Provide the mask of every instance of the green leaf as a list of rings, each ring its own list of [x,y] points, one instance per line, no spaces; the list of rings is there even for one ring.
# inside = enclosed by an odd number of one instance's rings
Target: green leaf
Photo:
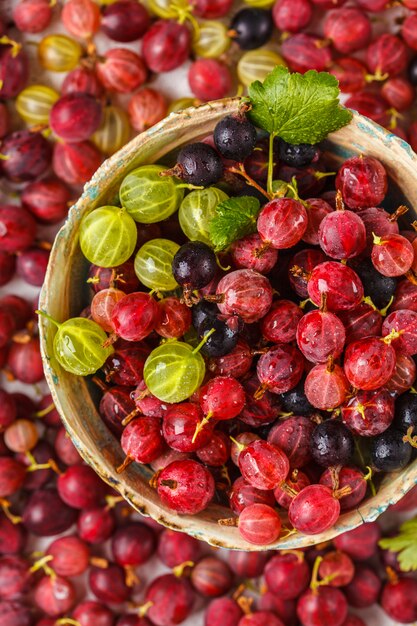
[[[408,572],[417,570],[417,519],[411,519],[401,525],[398,535],[380,540],[378,545],[382,548],[398,553],[398,560],[402,571]]]
[[[211,221],[209,226],[210,236],[212,242],[216,250],[223,250],[236,240],[241,238],[256,231],[256,225],[257,219],[260,209],[260,203],[257,198],[249,196],[242,196],[230,198],[218,204],[216,208],[216,215]]]
[[[405,572],[413,571],[417,571],[417,545],[415,544],[409,546],[401,551],[398,556],[398,560],[400,565],[401,570]]]
[[[340,105],[338,97],[340,92],[337,79],[329,73],[311,70],[302,75],[298,73],[290,73],[288,69],[278,65],[266,78],[263,83],[256,81],[249,86],[249,95],[252,106],[249,116],[255,125],[290,143],[296,144],[303,143],[314,144],[324,139],[330,133],[348,124],[352,118],[352,112]]]

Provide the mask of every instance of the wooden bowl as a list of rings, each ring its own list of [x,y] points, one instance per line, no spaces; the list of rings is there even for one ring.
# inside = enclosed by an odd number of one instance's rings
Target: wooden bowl
[[[217,525],[218,519],[231,516],[229,510],[214,504],[196,516],[179,515],[162,505],[155,490],[148,485],[152,472],[146,467],[134,463],[120,476],[114,470],[125,458],[119,443],[102,421],[97,410],[98,395],[89,379],[72,375],[63,370],[54,358],[52,348],[55,326],[41,318],[40,325],[41,344],[46,378],[57,408],[72,440],[81,455],[109,485],[115,489],[139,512],[172,529],[185,532],[213,545],[242,550],[284,549],[299,548],[328,540],[365,522],[374,520],[390,505],[397,502],[417,481],[417,460],[401,472],[388,474],[382,483],[376,496],[368,498],[355,510],[342,514],[335,526],[321,535],[308,536],[296,533],[269,546],[255,546],[241,539],[237,528]],[[70,211],[67,221],[56,237],[40,299],[40,307],[59,321],[76,316],[87,303],[88,291],[86,280],[88,264],[81,254],[78,241],[78,228],[82,217],[97,207],[110,203],[126,173],[142,164],[156,162],[169,152],[186,143],[198,140],[209,134],[221,118],[238,110],[239,98],[233,98],[174,113],[154,127],[138,136],[105,162],[86,185],[83,194]],[[391,178],[389,204],[406,203],[412,211],[417,205],[417,158],[408,144],[364,117],[355,114],[350,125],[331,135],[325,143],[328,159],[335,164],[353,155],[364,154],[376,157],[384,164]]]

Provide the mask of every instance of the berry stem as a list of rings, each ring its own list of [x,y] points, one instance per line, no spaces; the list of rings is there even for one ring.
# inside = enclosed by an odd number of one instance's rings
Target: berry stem
[[[389,582],[393,584],[397,584],[398,582],[398,576],[396,572],[391,567],[387,566],[386,568],[386,572],[387,576]]]
[[[38,411],[33,414],[33,417],[40,418],[42,418],[49,414],[55,407],[54,403],[50,403],[45,409]]]
[[[179,578],[185,575],[184,573],[187,568],[193,568],[195,564],[193,561],[188,560],[172,568],[172,572],[175,576]]]
[[[125,565],[124,567],[125,573],[125,582],[127,586],[131,588],[132,587],[137,586],[139,585],[141,581],[139,577],[137,575],[135,571],[133,566],[129,565]]]
[[[329,469],[332,482],[332,486],[333,492],[336,492],[339,488],[339,483],[341,467],[339,464],[339,466],[331,467]]]
[[[180,189],[182,188],[190,190],[200,190],[204,189],[204,186],[199,186],[191,184],[183,183],[175,186]],[[162,172],[161,175],[163,174]]]
[[[116,472],[119,474],[123,472],[133,461],[133,458],[128,455],[127,455],[124,460],[122,464],[116,468]]]
[[[14,59],[19,53],[23,45],[19,43],[5,35],[1,37],[0,38],[0,44],[6,45],[10,45],[11,47],[11,54]]]
[[[340,211],[345,210],[345,208],[341,191],[339,189],[336,194],[335,200],[336,202],[336,210]]]
[[[382,340],[385,344],[390,345],[393,340],[397,339],[402,335],[404,331],[402,330],[398,331],[394,329],[392,329],[389,334],[385,336]]]
[[[394,295],[392,295],[388,303],[384,308],[379,310],[380,314],[384,317],[387,315],[388,310],[394,301]]]
[[[281,551],[281,554],[285,555],[286,554],[291,554],[297,557],[299,563],[302,563],[304,560],[304,553],[300,550],[292,549],[288,549],[290,550],[285,550]]]
[[[367,469],[370,466],[366,465],[364,457],[359,443],[357,438],[354,438],[354,443],[356,452],[359,458],[360,462],[362,466],[363,467]],[[375,496],[376,494],[376,489],[371,477],[370,475],[369,478],[366,479],[369,484],[371,491],[372,495]]]
[[[40,310],[36,310],[35,313],[38,315],[43,317],[47,319],[51,322],[58,328],[63,324],[57,322],[57,321],[48,314],[45,312]]]
[[[413,448],[417,448],[417,437],[415,434],[413,437],[414,427],[410,426],[407,431],[406,435],[404,435],[403,440],[404,443],[409,443]]]
[[[298,492],[287,484],[284,480],[279,486],[286,494],[292,498],[296,497],[298,494]]]
[[[274,142],[276,135],[275,133],[271,133],[269,137],[269,151],[268,164],[267,187],[267,192],[272,198],[273,190],[273,181],[274,159]]]
[[[335,498],[340,499],[343,497],[348,495],[351,494],[352,490],[352,489],[350,485],[347,485],[342,488],[335,491],[334,490],[334,494],[333,494]]]
[[[308,298],[304,300],[299,302],[299,307],[303,310],[304,310],[307,304],[312,302],[310,298]]]
[[[237,446],[239,453],[240,454],[246,447],[246,446],[235,439],[234,437],[230,436],[229,435],[230,440]]]
[[[228,172],[242,176],[247,182],[251,186],[255,188],[269,200],[273,197],[266,191],[247,174],[245,169],[243,163],[239,163],[238,167],[232,166],[226,169]]]
[[[370,466],[366,466],[367,471],[368,470],[366,474],[363,475],[363,479],[368,482],[369,480],[370,482],[373,474],[373,471],[371,467]]]
[[[389,217],[389,221],[392,222],[396,222],[400,216],[401,216],[408,212],[409,208],[408,207],[404,205],[400,205],[394,213]]]
[[[212,295],[206,295],[204,296],[204,300],[208,302],[218,303],[222,303],[224,300],[224,294],[214,294]]]
[[[10,511],[10,508],[11,504],[8,500],[4,498],[0,498],[0,506],[4,514],[9,520],[11,523],[15,525],[20,523],[24,520],[23,519],[22,517],[13,515]]]
[[[298,277],[302,278],[304,280],[308,281],[310,278],[310,273],[306,272],[300,267],[296,265],[293,265],[289,270],[292,275]]]
[[[56,574],[54,570],[47,564],[54,559],[53,555],[45,555],[34,563],[32,567],[29,570],[29,572],[34,573],[39,570],[42,569],[46,575],[52,578],[56,578]]]
[[[313,175],[316,180],[320,180],[324,178],[332,176],[336,176],[337,172],[327,172],[315,171],[313,174]]]
[[[313,567],[311,580],[310,584],[310,588],[314,594],[316,594],[319,586],[320,586],[320,582],[318,580],[318,574],[320,565],[323,560],[323,556],[319,556],[315,559]]]
[[[222,526],[235,527],[239,526],[238,525],[238,518],[223,518],[225,519],[220,519],[218,520],[218,524]]]
[[[61,475],[62,473],[57,464],[53,459],[49,459],[47,463],[38,464],[36,460],[30,451],[26,451],[26,456],[30,462],[30,464],[27,468],[26,472],[31,472],[40,470],[45,469],[52,469],[56,474]]]
[[[97,376],[93,376],[92,378],[92,382],[94,382],[101,391],[105,392],[108,390],[108,386]]]
[[[95,567],[102,569],[107,569],[109,565],[109,563],[106,558],[94,556],[90,558],[90,564]]]
[[[201,349],[206,342],[213,333],[216,332],[214,328],[212,328],[203,338],[197,346],[192,352],[193,355],[197,354]]]
[[[268,388],[268,387],[266,383],[262,383],[257,389],[254,394],[253,396],[255,400],[258,400],[262,398],[266,392]]]
[[[198,435],[204,427],[208,423],[212,416],[212,413],[208,413],[197,425],[192,439],[192,443],[195,443],[195,441]]]
[[[381,70],[379,67],[374,74],[366,74],[365,77],[365,81],[368,83],[375,81],[381,82],[386,80],[389,76],[390,75],[386,73],[382,74]]]
[[[261,247],[255,249],[254,253],[254,257],[257,258],[261,258],[261,257],[270,247],[270,243],[265,241],[264,241],[261,246]]]
[[[373,243],[375,245],[383,245],[383,241],[382,237],[378,236],[373,232],[372,231]]]
[[[187,305],[185,306],[191,307],[195,304],[197,304],[200,300],[200,296],[195,294],[191,285],[184,285],[183,288],[183,302]]]
[[[132,412],[127,415],[121,422],[122,426],[127,426],[137,415],[141,414],[141,411],[137,408],[135,408]]]
[[[253,598],[248,598],[243,596],[239,596],[236,600],[236,602],[241,609],[244,614],[244,615],[248,615],[252,614],[252,606],[254,601]]]
[[[151,601],[146,602],[146,603],[139,607],[138,612],[139,617],[144,617],[149,609],[155,604]]]
[[[124,501],[124,498],[121,496],[114,496],[108,495],[105,497],[106,503],[106,509],[110,509],[114,508],[117,504]]]
[[[161,480],[161,485],[165,486],[171,489],[176,489],[178,485],[177,481],[170,479],[166,479],[168,480]]]
[[[405,273],[405,277],[414,285],[417,285],[417,275],[411,270],[410,270]]]

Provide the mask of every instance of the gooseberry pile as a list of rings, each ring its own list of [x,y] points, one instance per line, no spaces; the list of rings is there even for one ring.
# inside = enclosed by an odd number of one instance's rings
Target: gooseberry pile
[[[412,296],[417,288],[414,253],[415,231],[397,222],[407,210],[403,205],[391,213],[379,206],[387,197],[389,182],[385,168],[377,159],[363,155],[346,160],[336,172],[327,172],[320,145],[291,145],[278,138],[271,146],[276,179],[268,192],[263,173],[254,164],[254,158],[269,161],[266,143],[246,115],[246,103],[235,114],[220,120],[210,138],[181,147],[171,168],[147,164],[130,171],[119,186],[119,206],[102,206],[88,213],[80,222],[80,248],[90,265],[91,300],[78,317],[55,323],[54,356],[66,371],[80,375],[95,375],[93,380],[103,391],[99,413],[120,442],[125,458],[116,471],[123,473],[132,462],[150,465],[155,473],[151,482],[163,505],[181,514],[197,515],[213,501],[231,507],[218,524],[238,526],[240,535],[251,544],[270,545],[290,531],[314,535],[333,527],[342,512],[356,508],[369,493],[375,493],[384,473],[402,470],[414,456],[415,399],[417,312]],[[237,240],[233,230],[226,245],[222,237],[237,217],[236,207],[254,211],[244,231]]]

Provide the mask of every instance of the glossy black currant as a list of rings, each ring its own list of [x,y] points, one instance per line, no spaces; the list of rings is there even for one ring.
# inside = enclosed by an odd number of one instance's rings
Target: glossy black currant
[[[219,310],[216,304],[209,302],[205,300],[202,300],[192,307],[192,324],[197,332],[198,334],[200,329],[201,324],[207,320],[209,320],[213,323],[219,314]]]
[[[390,428],[373,439],[371,446],[371,459],[372,465],[376,470],[390,472],[396,471],[405,467],[410,460],[412,452],[412,446],[408,443],[403,441],[403,432]]]
[[[217,149],[225,158],[242,162],[251,154],[256,144],[257,134],[254,125],[243,115],[229,115],[220,121],[216,126],[214,130],[214,141]]]
[[[175,255],[172,264],[172,269],[175,280],[182,286],[188,286],[193,289],[199,289],[207,285],[215,276],[217,269],[216,257],[213,251],[209,246],[202,242],[194,241],[182,245]]]
[[[214,184],[219,181],[223,174],[223,165],[220,157],[212,147],[199,141],[198,143],[190,144],[181,149],[178,155],[177,161],[182,179],[190,184],[200,186],[209,186]]]
[[[279,143],[278,152],[279,159],[288,165],[295,167],[303,167],[310,164],[316,157],[318,151],[316,145],[308,144],[291,144],[281,139]]]
[[[273,29],[273,22],[271,12],[267,10],[254,8],[246,8],[239,11],[234,17],[230,25],[230,30],[234,39],[238,44],[241,49],[248,50],[259,48],[269,41],[272,35]]]
[[[310,445],[312,457],[317,464],[326,467],[349,464],[354,451],[354,439],[349,429],[340,422],[331,419],[323,422],[314,429]]]
[[[227,321],[223,321],[218,319],[213,320],[208,318],[200,324],[199,332],[199,336],[201,339],[212,329],[216,330],[208,339],[200,351],[207,357],[219,357],[228,354],[236,346],[239,336],[238,329],[235,324],[231,324]]]
[[[404,433],[412,426],[416,431],[415,434],[417,434],[417,394],[407,392],[398,397],[395,403],[395,415],[393,424],[396,429]]]

